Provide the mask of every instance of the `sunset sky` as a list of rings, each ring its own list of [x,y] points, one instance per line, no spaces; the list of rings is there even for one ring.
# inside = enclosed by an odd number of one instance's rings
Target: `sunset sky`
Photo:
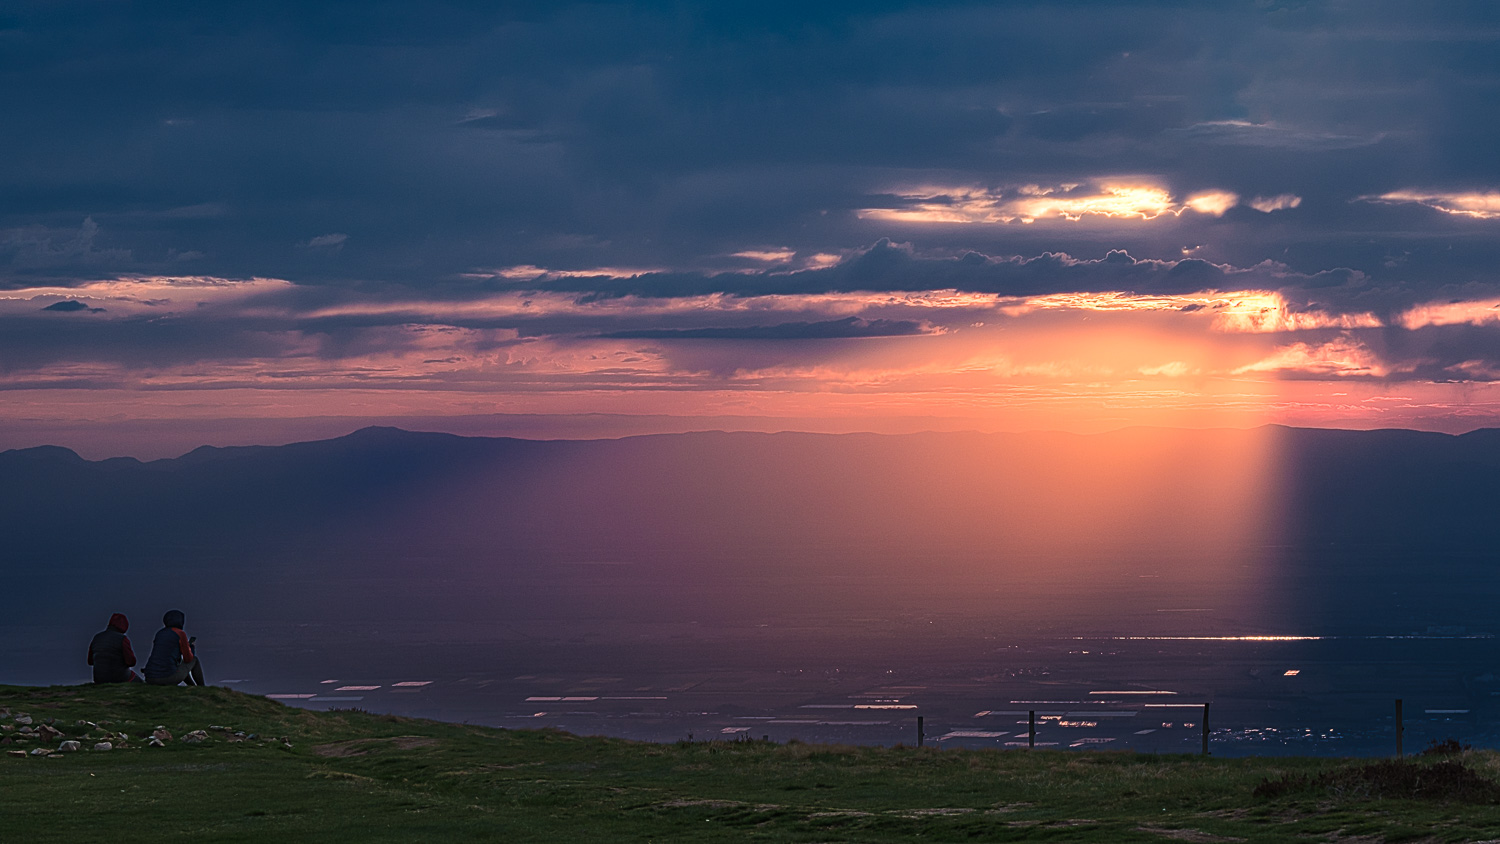
[[[1131,425],[1411,427],[1455,432],[1500,424],[1500,12],[1492,3],[1284,2],[1200,3],[555,3],[14,3],[0,17],[0,448],[58,442],[90,455],[170,456],[202,443],[289,441],[377,422],[467,432],[582,437],[714,427],[838,430],[1107,430]]]

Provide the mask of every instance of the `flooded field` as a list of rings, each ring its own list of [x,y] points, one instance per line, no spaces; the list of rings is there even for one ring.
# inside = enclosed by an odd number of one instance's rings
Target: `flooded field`
[[[1479,746],[1500,746],[1500,681],[1487,669],[1500,659],[1500,641],[1484,635],[1304,637],[969,637],[936,633],[919,642],[870,631],[867,637],[825,637],[821,642],[764,628],[740,638],[643,637],[623,624],[616,635],[576,642],[554,638],[422,641],[419,633],[372,640],[351,629],[318,631],[327,648],[299,652],[274,638],[217,657],[231,671],[210,681],[310,709],[351,708],[518,728],[555,727],[573,732],[657,741],[762,739],[885,745],[922,743],[940,747],[1127,749],[1150,752],[1201,752],[1205,718],[1214,754],[1385,755],[1396,751],[1395,700],[1403,700],[1406,751],[1415,753],[1431,741],[1452,738]],[[83,681],[85,673],[74,667],[62,680]],[[246,629],[239,641],[252,645],[258,636]]]
[[[1494,578],[1471,576],[1462,594],[1379,578],[1330,580],[1257,571],[1211,582],[1155,577],[1122,563],[1113,575],[1081,583],[1044,566],[961,582],[780,570],[758,577],[718,578],[682,559],[659,564],[565,565],[515,570],[502,579],[425,559],[361,559],[361,570],[313,580],[300,560],[269,568],[236,587],[169,599],[184,606],[212,681],[302,707],[362,709],[509,727],[544,727],[654,741],[758,739],[969,747],[1200,752],[1205,713],[1214,754],[1392,754],[1396,748],[1395,700],[1403,700],[1406,752],[1449,737],[1480,746],[1500,746],[1500,643],[1488,628]],[[83,682],[89,675],[78,651],[102,619],[72,607],[0,631],[10,644],[0,683]],[[115,602],[133,613],[132,636],[143,651],[158,624],[138,608],[160,605],[145,584]]]
[[[681,650],[673,670],[647,668],[601,674],[601,667],[629,667],[630,657],[611,648],[552,647],[535,662],[500,644],[472,649],[491,670],[463,670],[445,660],[434,661],[419,682],[369,669],[343,678],[247,679],[236,688],[280,696],[289,704],[320,708],[353,707],[512,727],[552,726],[571,731],[659,741],[758,738],[865,744],[914,744],[920,741],[942,747],[1050,747],[1199,753],[1206,715],[1214,754],[1386,754],[1396,752],[1395,699],[1404,699],[1405,748],[1410,752],[1447,737],[1482,746],[1500,745],[1500,686],[1489,672],[1474,676],[1473,666],[1500,658],[1495,639],[1426,637],[1406,639],[1319,639],[1284,641],[1038,640],[1006,644],[953,641],[954,658],[943,660],[928,652],[900,653],[893,642],[878,642],[878,660],[832,644],[822,660],[778,659],[776,653],[739,652],[733,668],[696,648],[662,645],[657,657]]]

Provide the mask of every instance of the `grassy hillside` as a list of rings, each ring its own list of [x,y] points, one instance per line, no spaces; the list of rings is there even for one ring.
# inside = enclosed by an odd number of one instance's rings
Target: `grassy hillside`
[[[1209,759],[1106,752],[954,751],[747,743],[653,745],[543,731],[508,731],[351,712],[313,713],[219,688],[164,688],[133,686],[24,688],[0,686],[0,721],[5,751],[57,748],[62,738],[20,740],[16,716],[29,715],[33,731],[48,721],[85,749],[51,756],[0,754],[0,840],[34,842],[105,840],[124,842],[311,840],[330,841],[895,841],[1211,841],[1404,840],[1472,841],[1500,836],[1499,791],[1472,773],[1500,779],[1500,755],[1483,751],[1378,770],[1361,761],[1297,759]],[[163,747],[146,747],[150,731],[161,724],[174,735]],[[126,733],[123,749],[90,751],[96,741]],[[1255,796],[1258,783],[1279,781],[1275,796]],[[183,741],[192,730],[208,731],[204,742]]]

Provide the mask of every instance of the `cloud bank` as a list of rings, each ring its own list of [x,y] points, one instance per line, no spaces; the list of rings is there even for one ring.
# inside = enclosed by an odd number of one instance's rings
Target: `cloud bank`
[[[852,414],[947,412],[980,416],[1053,402],[1125,424],[1119,406],[1255,407],[1255,419],[1380,420],[1397,394],[1433,418],[1483,404],[1499,369],[1500,101],[1489,70],[1500,62],[1500,12],[1486,6],[1381,2],[1356,6],[1293,4],[835,3],[755,9],[732,3],[374,4],[276,3],[162,7],[62,3],[19,5],[0,20],[0,106],[13,120],[0,139],[0,384],[27,418],[99,417],[131,390],[139,413],[186,413],[159,393],[281,397],[290,415],[396,407],[435,414],[485,411]]]

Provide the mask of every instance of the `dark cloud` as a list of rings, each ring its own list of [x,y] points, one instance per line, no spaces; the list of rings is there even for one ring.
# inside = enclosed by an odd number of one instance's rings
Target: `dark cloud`
[[[1423,203],[1370,201],[1395,191],[1500,193],[1500,7],[1479,4],[1123,3],[319,3],[116,4],[12,3],[0,22],[0,254],[0,290],[46,289],[36,304],[0,317],[0,366],[9,372],[79,361],[148,368],[204,361],[330,360],[426,348],[420,330],[465,332],[461,352],[537,341],[640,340],[655,348],[714,347],[713,372],[733,372],[757,342],[777,361],[797,359],[799,344],[954,333],[978,317],[960,308],[935,318],[820,309],[813,296],[943,291],[1016,297],[1115,292],[1169,296],[1207,290],[1278,290],[1294,314],[1373,315],[1387,323],[1421,302],[1500,296],[1500,220],[1463,217]],[[965,189],[1013,199],[1043,190],[1070,195],[1108,179],[1139,180],[1168,192],[1177,211],[1152,218],[939,223],[862,214],[956,201]],[[1386,378],[1487,380],[1500,354],[1493,326],[1362,329],[1357,341],[1391,365]],[[289,281],[233,305],[150,315],[90,298],[90,282],[161,275]],[[742,301],[755,296],[810,297],[783,310],[670,308],[671,301],[696,296]],[[1239,195],[1221,215],[1181,210],[1188,196],[1211,190]],[[572,307],[481,308],[503,295],[551,297]],[[442,348],[424,361],[463,361]]]
[[[1081,259],[1060,252],[1029,256],[993,257],[970,251],[954,257],[917,254],[911,244],[896,244],[884,238],[833,267],[789,272],[737,273],[651,273],[625,278],[603,277],[550,277],[518,282],[494,283],[488,288],[575,293],[587,302],[630,296],[667,298],[725,293],[746,296],[863,292],[910,292],[945,290],[1013,296],[1115,291],[1148,294],[1179,294],[1206,290],[1283,289],[1300,301],[1322,301],[1342,307],[1366,283],[1364,273],[1344,267],[1308,275],[1273,262],[1243,268],[1191,258],[1172,260],[1138,259],[1123,250],[1111,250],[1101,258]],[[1415,303],[1411,291],[1392,290],[1385,307],[1403,307]]]
[[[863,319],[854,316],[842,319],[813,322],[794,322],[762,326],[730,327],[711,327],[687,329],[639,329],[611,332],[602,336],[619,339],[665,339],[689,340],[693,339],[760,340],[806,340],[909,336],[933,333],[931,325],[911,320]]]
[[[1417,288],[1500,258],[1489,230],[1462,255],[1437,255],[1457,221],[1350,203],[1357,196],[1413,187],[1496,186],[1497,87],[1496,11],[1489,6],[1380,3],[1357,5],[1038,3],[962,4],[508,3],[504,4],[322,3],[173,6],[77,3],[13,4],[0,28],[0,105],[12,119],[0,148],[0,284],[83,279],[113,273],[204,273],[230,277],[275,276],[310,285],[387,280],[422,289],[480,267],[640,266],[711,272],[727,254],[770,243],[809,253],[843,251],[881,236],[992,254],[1101,256],[1116,247],[1142,258],[1175,259],[1186,246],[1218,264],[1279,260],[1306,275],[1341,267]],[[1185,219],[1111,227],[907,227],[873,223],[855,214],[901,183],[1055,185],[1119,174],[1155,177],[1179,196],[1212,187],[1250,196],[1300,195],[1302,207],[1269,215],[1238,209],[1217,220]]]
[[[53,312],[77,312],[82,311],[92,313],[103,313],[107,309],[101,308],[93,308],[81,302],[74,300],[63,300],[41,308],[42,311]]]

